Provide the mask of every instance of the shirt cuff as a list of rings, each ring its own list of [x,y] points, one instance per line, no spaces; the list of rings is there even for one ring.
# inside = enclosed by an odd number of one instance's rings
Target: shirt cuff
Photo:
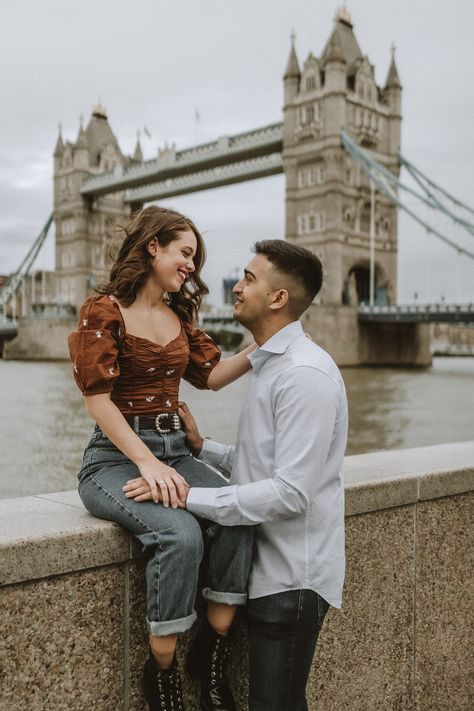
[[[217,489],[204,487],[191,487],[188,493],[186,504],[187,510],[194,514],[203,518],[210,518],[210,513],[215,511],[215,501]]]

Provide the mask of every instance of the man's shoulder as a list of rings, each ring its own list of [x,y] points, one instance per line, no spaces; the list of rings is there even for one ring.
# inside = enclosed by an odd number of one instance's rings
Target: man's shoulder
[[[286,352],[286,368],[290,369],[304,367],[313,369],[328,377],[336,383],[339,384],[341,380],[341,375],[339,369],[330,354],[317,344],[304,335],[303,335],[292,342]]]

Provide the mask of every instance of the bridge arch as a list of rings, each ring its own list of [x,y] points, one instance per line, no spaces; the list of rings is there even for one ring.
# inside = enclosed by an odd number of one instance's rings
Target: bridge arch
[[[341,299],[342,304],[354,306],[366,303],[368,305],[370,298],[370,261],[367,259],[361,259],[354,262],[347,271],[344,278]],[[375,264],[375,290],[374,299],[376,304],[381,305],[387,305],[393,303],[394,299],[394,289],[387,272],[381,264],[377,262]]]

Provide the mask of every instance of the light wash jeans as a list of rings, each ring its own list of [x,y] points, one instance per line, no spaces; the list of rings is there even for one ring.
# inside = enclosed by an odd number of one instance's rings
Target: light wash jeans
[[[127,481],[140,475],[138,468],[96,427],[84,453],[83,463],[79,475],[79,494],[87,510],[95,516],[119,523],[137,537],[150,557],[147,566],[147,623],[149,631],[155,635],[181,633],[191,627],[196,618],[194,607],[201,561],[205,558],[203,597],[209,601],[243,606],[247,599],[247,581],[250,569],[253,545],[253,528],[245,526],[224,527],[196,517],[186,510],[167,508],[151,501],[139,503],[125,497],[122,488]],[[205,464],[194,459],[185,445],[185,435],[181,430],[162,435],[153,430],[143,430],[137,433],[158,459],[176,469],[191,486],[212,487],[226,486],[226,480]]]

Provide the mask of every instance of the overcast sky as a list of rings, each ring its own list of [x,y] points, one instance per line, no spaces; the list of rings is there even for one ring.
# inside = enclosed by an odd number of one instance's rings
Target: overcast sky
[[[26,0],[0,0],[0,85],[1,89],[0,164],[0,273],[15,270],[52,210],[52,155],[60,121],[65,139],[75,140],[81,113],[87,123],[93,106],[100,97],[123,152],[134,150],[137,129],[141,129],[145,158],[153,158],[166,139],[181,148],[282,120],[282,76],[288,56],[290,31],[296,31],[296,50],[301,63],[310,51],[319,56],[331,30],[338,3],[328,0]],[[390,46],[393,41],[403,90],[402,151],[413,163],[456,196],[474,206],[474,83],[473,0],[351,0],[347,5],[361,49],[375,66],[377,83],[384,84],[389,64]],[[244,267],[252,242],[263,237],[284,237],[284,177],[279,176],[168,200],[168,204],[188,214],[206,235],[209,256],[205,274],[215,303],[220,301],[220,280],[235,267]],[[474,262],[437,243],[406,219],[401,220],[399,237],[399,301],[411,301],[416,290],[420,299],[474,299]],[[53,269],[53,240],[51,236],[37,265]],[[450,229],[449,235],[461,241],[463,233]],[[143,134],[144,125],[152,134],[150,139]],[[473,237],[462,240],[474,248]],[[196,125],[196,109],[201,119]]]

